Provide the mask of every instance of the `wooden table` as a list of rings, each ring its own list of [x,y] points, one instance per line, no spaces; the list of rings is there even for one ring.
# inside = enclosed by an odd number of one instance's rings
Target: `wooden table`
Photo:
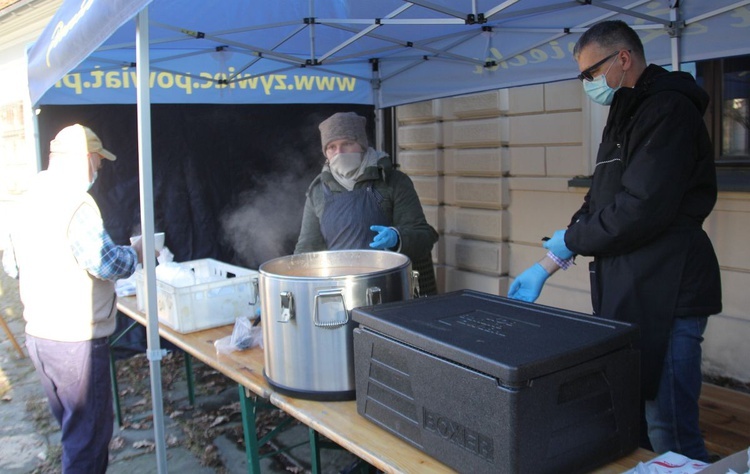
[[[311,428],[386,473],[454,473],[457,472],[358,415],[355,401],[339,402],[320,402],[298,399],[275,392],[271,396],[272,403]],[[619,474],[634,467],[640,462],[645,462],[655,457],[655,453],[640,448],[626,456],[591,472],[598,474]]]
[[[322,434],[332,441],[356,455],[370,464],[387,473],[454,473],[455,471],[420,451],[357,414],[355,401],[322,402],[298,399],[275,392],[271,396],[271,402],[318,433]],[[318,461],[313,458],[313,469]],[[314,457],[318,449],[312,449]]]
[[[271,388],[264,378],[263,374],[264,358],[262,349],[258,348],[227,354],[218,354],[213,342],[231,334],[233,325],[228,325],[185,334],[177,332],[165,325],[159,324],[159,335],[169,341],[193,357],[222,373],[264,399],[269,399],[272,392]],[[117,309],[146,327],[147,321],[144,313],[138,310],[135,296],[118,297]]]
[[[232,325],[186,334],[178,333],[160,323],[160,335],[194,357],[237,382],[240,387],[249,473],[259,473],[258,442],[255,432],[254,411],[257,406],[249,392],[270,402],[309,427],[311,436],[312,466],[314,472],[320,472],[320,461],[316,435],[321,434],[375,467],[387,473],[451,473],[455,471],[388,432],[378,427],[358,414],[355,401],[324,402],[305,400],[286,396],[273,391],[263,377],[263,350],[256,348],[226,355],[216,353],[213,342],[232,333]],[[598,474],[610,474],[621,473],[655,457],[655,453],[639,448],[629,455],[593,471]],[[118,309],[139,323],[146,325],[146,319],[143,313],[137,310],[135,297],[126,297],[118,299]]]

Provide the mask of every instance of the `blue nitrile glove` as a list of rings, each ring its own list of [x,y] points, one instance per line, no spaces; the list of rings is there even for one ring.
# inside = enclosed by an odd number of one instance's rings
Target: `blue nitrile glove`
[[[544,284],[550,275],[539,263],[535,263],[519,275],[512,284],[508,292],[508,297],[510,298],[533,303],[539,296]]]
[[[392,228],[383,226],[373,225],[369,229],[378,233],[369,246],[375,249],[391,249],[396,247],[398,243],[398,233]]]
[[[566,230],[562,230],[557,230],[550,239],[543,243],[543,247],[549,250],[557,257],[563,260],[571,259],[575,254],[567,248],[565,244],[564,238]]]

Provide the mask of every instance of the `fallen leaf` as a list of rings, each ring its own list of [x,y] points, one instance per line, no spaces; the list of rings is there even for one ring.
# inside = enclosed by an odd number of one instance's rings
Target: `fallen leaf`
[[[151,451],[155,449],[155,444],[153,441],[149,440],[141,440],[133,443],[133,447],[137,449],[144,448],[149,451]]]
[[[121,436],[114,436],[110,442],[109,449],[112,451],[116,451],[122,449],[125,445],[125,439]]]
[[[152,426],[150,422],[143,422],[139,423],[131,423],[129,427],[135,430],[146,430],[151,428]]]
[[[210,427],[214,427],[227,422],[229,421],[229,417],[221,415],[217,417],[216,417],[213,422],[208,426]]]

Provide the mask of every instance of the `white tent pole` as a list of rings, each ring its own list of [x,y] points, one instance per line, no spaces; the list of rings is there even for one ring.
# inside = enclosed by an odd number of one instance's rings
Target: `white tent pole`
[[[681,59],[680,52],[680,41],[682,34],[682,25],[678,22],[680,21],[679,8],[680,0],[674,0],[670,6],[670,18],[673,30],[670,35],[672,66],[672,71],[679,71]]]
[[[149,77],[150,73],[149,52],[148,6],[137,14],[136,23],[137,128],[138,134],[141,225],[143,242],[144,268],[146,288],[145,296],[147,304],[146,312],[147,320],[147,354],[150,370],[153,419],[158,473],[166,474],[167,470],[160,363],[163,354],[160,348],[157,306],[156,299],[155,259],[149,256],[155,255],[154,242],[153,179]]]
[[[383,114],[380,105],[380,67],[378,59],[374,59],[371,63],[372,73],[371,85],[372,89],[373,103],[375,110],[375,148],[378,150],[382,150],[384,146]],[[391,160],[396,159],[392,155]]]
[[[36,165],[35,170],[38,174],[38,172],[42,171],[43,167],[41,152],[39,127],[38,112],[37,108],[32,107],[32,111],[31,118],[33,126],[33,138],[34,146],[35,163]]]

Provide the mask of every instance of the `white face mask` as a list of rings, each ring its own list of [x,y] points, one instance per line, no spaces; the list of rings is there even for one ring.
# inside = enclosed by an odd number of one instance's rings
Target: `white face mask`
[[[347,178],[351,178],[359,168],[362,162],[363,154],[358,152],[354,153],[340,153],[335,155],[329,162],[329,166],[332,172]]]
[[[89,182],[88,190],[90,190],[93,186],[95,182],[98,177],[98,171],[94,171],[93,176],[90,183]]]
[[[339,153],[329,160],[328,165],[333,176],[336,181],[349,191],[353,190],[356,181],[362,173],[363,153],[356,152],[354,153]]]
[[[92,177],[87,189],[90,190],[93,186],[95,182],[98,177],[98,170],[95,169],[93,163],[91,162],[91,158],[89,158],[89,162],[90,170],[93,170]]]

